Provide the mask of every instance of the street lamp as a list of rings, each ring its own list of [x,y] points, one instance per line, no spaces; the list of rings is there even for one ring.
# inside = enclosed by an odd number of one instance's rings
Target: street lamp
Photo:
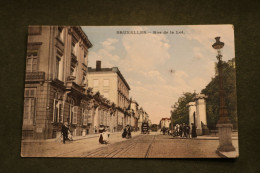
[[[228,152],[230,151],[234,151],[235,149],[233,145],[232,144],[232,125],[229,118],[225,101],[225,92],[223,86],[223,70],[222,55],[220,49],[222,49],[224,47],[224,43],[220,41],[220,37],[215,37],[216,41],[212,46],[213,48],[217,50],[217,55],[216,57],[218,61],[217,68],[218,68],[219,86],[219,99],[220,97],[219,118],[217,124],[218,129],[219,133],[219,144],[218,151]]]

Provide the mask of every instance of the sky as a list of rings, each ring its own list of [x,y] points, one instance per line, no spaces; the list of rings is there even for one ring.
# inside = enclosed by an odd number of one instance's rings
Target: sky
[[[184,92],[194,92],[199,93],[211,80],[215,73],[215,64],[217,51],[212,48],[212,44],[215,43],[215,37],[219,36],[221,41],[226,45],[221,49],[224,61],[235,58],[234,37],[234,30],[233,25],[182,25],[172,26],[167,26],[81,26],[93,45],[89,50],[88,59],[88,66],[95,68],[96,60],[102,60],[102,68],[118,67],[124,77],[131,88],[130,93],[130,97],[138,102],[139,106],[143,108],[148,113],[152,123],[158,124],[161,118],[170,117],[171,107]],[[133,31],[126,34],[119,34],[120,31]]]

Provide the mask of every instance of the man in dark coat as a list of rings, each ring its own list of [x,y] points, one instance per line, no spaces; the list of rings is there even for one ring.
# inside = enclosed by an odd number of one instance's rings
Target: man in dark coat
[[[68,138],[68,129],[67,122],[65,122],[62,126],[61,132],[63,136],[63,142],[65,145],[65,140],[69,139]]]
[[[194,123],[192,123],[192,138],[196,138],[197,136],[196,131],[196,127]]]
[[[127,132],[126,128],[124,128],[124,130],[122,134],[122,138],[126,138]]]
[[[131,138],[131,128],[129,127],[127,131],[127,138]]]
[[[185,129],[186,133],[186,137],[189,138],[190,138],[190,126],[187,124],[185,127],[186,131]]]

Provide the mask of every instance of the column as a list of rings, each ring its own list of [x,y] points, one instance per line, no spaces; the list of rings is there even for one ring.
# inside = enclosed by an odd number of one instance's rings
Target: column
[[[193,122],[194,124],[197,118],[196,117],[196,103],[194,102],[190,102],[186,105],[189,107],[189,125],[190,127]],[[195,118],[194,116],[195,114]]]
[[[199,94],[195,97],[196,109],[196,123],[197,131],[197,135],[205,135],[209,134],[209,131],[207,127],[206,112],[206,105],[205,98],[207,98],[208,97],[203,94]],[[203,124],[204,126],[201,125]]]

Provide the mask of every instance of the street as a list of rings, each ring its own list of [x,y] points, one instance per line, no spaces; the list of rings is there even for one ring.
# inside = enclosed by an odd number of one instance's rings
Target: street
[[[220,157],[216,152],[219,142],[216,138],[209,137],[207,138],[203,137],[203,138],[190,139],[182,138],[174,138],[168,135],[163,135],[158,132],[152,132],[149,134],[140,134],[140,132],[133,132],[132,134],[133,138],[129,139],[122,138],[120,133],[111,134],[109,144],[98,144],[98,135],[93,136],[88,138],[70,142],[63,144],[60,142],[55,141],[45,142],[47,141],[39,142],[22,142],[22,156],[27,157],[70,157],[93,158],[218,158]],[[233,144],[237,149],[238,145],[238,140],[233,140]]]

